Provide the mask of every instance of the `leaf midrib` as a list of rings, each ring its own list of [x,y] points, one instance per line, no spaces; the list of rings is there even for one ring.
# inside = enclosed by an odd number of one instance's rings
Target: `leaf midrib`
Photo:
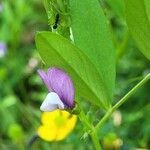
[[[54,48],[55,52],[60,56],[58,57],[61,57],[63,61],[64,59],[64,61],[75,73],[84,83],[88,88],[91,92],[93,94],[94,94],[97,99],[97,101],[98,99],[101,104],[103,108],[107,109],[105,105],[103,103],[98,97],[96,93],[95,95],[95,93],[90,87],[89,89],[89,85],[85,82],[83,78],[81,78],[78,74],[72,67],[69,62],[68,64],[67,62],[58,51],[49,44],[49,42],[46,37],[45,39],[40,33],[46,33],[47,34],[47,32],[39,32],[39,34],[41,37],[41,38],[45,40],[48,45],[50,45],[50,48],[51,46],[53,50]],[[102,82],[103,80],[100,75],[96,68],[95,67],[95,66],[89,59],[82,51],[80,51],[81,55],[82,53],[85,58],[86,56],[86,60],[87,58],[92,65],[93,67],[94,65],[94,68],[98,74]],[[106,89],[104,82],[103,81],[103,85],[105,88]],[[101,105],[96,102],[99,107]],[[76,51],[79,55],[80,55],[78,51]],[[53,33],[48,33],[48,34],[52,34]],[[77,47],[76,49],[78,49]]]

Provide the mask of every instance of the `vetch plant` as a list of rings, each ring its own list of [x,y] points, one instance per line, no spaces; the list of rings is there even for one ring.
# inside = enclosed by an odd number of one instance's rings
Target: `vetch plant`
[[[45,99],[40,108],[43,111],[52,111],[56,109],[72,109],[74,106],[74,89],[72,81],[68,75],[64,72],[61,70],[57,68],[53,67],[54,68],[49,68],[47,72],[46,72],[42,70],[38,70],[38,72],[40,76],[44,82],[47,87],[49,91],[49,92]]]
[[[86,130],[86,132],[91,138],[94,146],[96,150],[100,150],[103,148],[100,144],[101,137],[99,135],[104,124],[117,109],[124,103],[141,87],[150,80],[150,72],[122,98],[115,104],[113,104],[115,86],[116,70],[116,62],[115,49],[113,44],[112,35],[109,28],[108,21],[98,0],[69,0],[60,0],[56,1],[50,0],[45,0],[45,5],[49,21],[55,17],[50,18],[50,14],[59,14],[59,20],[55,20],[53,22],[58,24],[64,20],[65,11],[59,11],[62,10],[66,10],[67,6],[67,16],[71,18],[71,23],[68,31],[68,24],[67,29],[60,33],[61,25],[53,31],[53,25],[50,26],[52,32],[46,31],[38,32],[35,39],[37,48],[40,55],[47,68],[49,68],[47,72],[40,70],[38,71],[49,91],[49,92],[41,107],[41,110],[46,111],[52,111],[56,109],[66,109],[66,110],[74,108],[74,99],[77,102],[79,110],[78,116],[83,125]],[[132,21],[136,18],[133,13],[130,17],[127,12],[126,16],[128,25],[134,40],[137,42],[140,49],[148,59],[150,52],[149,43],[145,41],[150,40],[148,33],[147,35],[141,34],[147,31],[149,24],[146,15],[143,5],[144,1],[142,0],[137,0],[138,5],[137,5],[145,19],[141,17],[135,20],[136,22],[142,22],[142,26],[144,26],[146,25],[146,29],[143,27],[141,31],[137,28],[138,23],[135,25]],[[106,114],[96,122],[92,121],[87,114],[90,109],[85,110],[83,107],[83,100],[85,104],[87,100],[96,110],[100,110]],[[125,6],[131,10],[134,0],[130,4],[125,0]],[[73,36],[74,41],[67,35],[69,30],[69,35]],[[136,34],[143,35],[139,38]],[[131,29],[137,29],[137,32]],[[94,116],[96,121],[97,117],[98,116]]]
[[[5,43],[4,42],[0,42],[0,57],[4,57],[7,51],[7,48]]]

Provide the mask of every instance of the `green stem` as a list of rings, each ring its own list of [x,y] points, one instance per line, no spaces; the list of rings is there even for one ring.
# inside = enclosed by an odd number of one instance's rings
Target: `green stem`
[[[91,138],[93,142],[94,148],[95,146],[95,150],[102,150],[100,143],[100,141],[95,130],[94,131],[90,133]]]
[[[82,108],[81,107],[82,106],[78,106],[80,107],[80,113],[79,116],[80,120],[85,127],[86,127],[88,131],[91,131],[89,133],[91,137],[93,144],[93,145],[95,148],[95,150],[102,150],[99,139],[96,132],[94,127],[93,124],[91,124],[84,112]]]
[[[107,121],[114,111],[118,108],[130,98],[135,92],[147,82],[150,78],[150,73],[146,76],[145,76],[143,80],[142,80],[134,87],[119,101],[111,108],[110,109],[105,115],[99,122],[95,127],[95,129],[96,131],[101,128],[103,124]]]
[[[83,111],[82,109],[79,115],[80,121],[85,125],[88,130],[92,130],[92,126],[89,122],[84,112]]]

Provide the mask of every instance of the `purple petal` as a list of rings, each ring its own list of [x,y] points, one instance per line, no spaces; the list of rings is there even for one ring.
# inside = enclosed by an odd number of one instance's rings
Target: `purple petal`
[[[63,71],[57,68],[53,67],[54,68],[49,68],[47,73],[51,89],[58,94],[63,103],[68,107],[71,108],[74,106],[74,89],[72,81],[70,77]]]
[[[4,42],[0,42],[0,57],[2,57],[6,54],[7,48],[5,43]]]
[[[39,76],[40,76],[44,83],[47,87],[50,93],[52,90],[53,89],[51,89],[49,80],[48,76],[46,72],[40,69],[38,71]]]

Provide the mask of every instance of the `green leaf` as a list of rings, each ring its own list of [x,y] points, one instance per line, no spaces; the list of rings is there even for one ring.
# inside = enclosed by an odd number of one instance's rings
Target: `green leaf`
[[[100,74],[98,72],[94,65],[92,63],[83,52],[74,45],[68,40],[61,36],[57,34],[49,32],[38,32],[36,36],[36,45],[41,57],[48,67],[55,66],[63,69],[69,73],[69,74],[72,78],[75,85],[76,97],[78,99],[78,95],[88,100],[94,104],[101,107],[105,108],[110,107],[105,105],[105,102],[108,98],[107,92],[105,90],[104,84]]]
[[[148,19],[144,2],[144,0],[125,0],[126,14],[126,19],[128,27],[133,38],[137,44],[137,45],[142,53],[150,60],[150,24]]]
[[[72,26],[71,24],[74,39],[75,45],[80,48],[83,52],[91,61],[94,64],[102,78],[105,89],[103,89],[107,92],[108,98],[105,102],[106,106],[110,104],[113,96],[115,83],[115,52],[109,28],[108,22],[98,1],[99,0],[70,0],[71,17],[72,21]]]
[[[147,13],[147,15],[150,23],[150,0],[145,0],[145,4]]]
[[[113,13],[117,16],[121,18],[124,18],[124,8],[125,10],[124,6],[125,8],[123,0],[106,0],[106,1],[109,5],[113,11]]]

